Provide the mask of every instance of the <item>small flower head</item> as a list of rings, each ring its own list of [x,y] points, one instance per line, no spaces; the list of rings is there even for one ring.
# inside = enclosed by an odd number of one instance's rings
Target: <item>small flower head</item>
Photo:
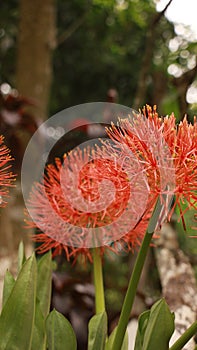
[[[184,213],[191,207],[197,210],[197,142],[197,124],[196,119],[194,116],[193,124],[189,123],[186,116],[183,121],[176,125],[174,116],[173,115],[167,120],[166,120],[165,124],[169,123],[169,126],[165,125],[164,133],[166,133],[165,137],[172,155],[174,163],[176,178],[175,199],[173,210],[177,204],[178,205],[184,227],[185,227],[184,218]],[[186,203],[186,207],[185,211],[182,211],[182,203]]]
[[[3,136],[0,136],[0,207],[5,206],[6,202],[6,199],[8,195],[9,189],[9,187],[13,186],[13,183],[15,179],[15,177],[10,170],[11,166],[10,161],[11,163],[12,157],[11,158],[10,153],[9,149],[4,145],[4,140]]]

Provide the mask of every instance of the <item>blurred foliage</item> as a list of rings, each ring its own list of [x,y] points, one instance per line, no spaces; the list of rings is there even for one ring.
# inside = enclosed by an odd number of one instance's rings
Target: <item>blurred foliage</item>
[[[164,114],[174,111],[177,116],[181,113],[178,101],[178,93],[173,83],[173,77],[166,71],[172,63],[184,71],[188,69],[188,59],[196,54],[197,47],[196,42],[188,42],[183,36],[175,34],[173,25],[163,16],[157,25],[153,24],[156,13],[155,4],[153,0],[148,1],[144,0],[79,0],[67,1],[57,0],[57,39],[53,62],[54,76],[50,104],[50,115],[67,107],[81,103],[106,100],[107,90],[112,87],[117,88],[119,95],[119,103],[133,107],[140,72],[142,68],[147,39],[147,34],[152,24],[155,34],[155,38],[152,53],[151,65],[146,80],[146,95],[139,107],[144,103],[159,104],[159,112]],[[12,0],[1,4],[0,23],[0,82],[8,82],[15,87],[15,69],[17,42],[17,29],[19,16],[18,9],[18,1]],[[169,44],[173,44],[174,39],[174,46],[178,42],[177,49],[169,50]],[[197,109],[194,105],[191,114]],[[158,94],[162,94],[161,99]],[[163,91],[159,92],[161,87]]]
[[[107,310],[111,310],[110,318],[112,319],[118,314],[120,309],[121,309],[125,292],[128,285],[128,281],[130,273],[129,268],[129,256],[124,254],[120,255],[110,252],[105,259],[105,267],[104,272],[105,288],[106,304]]]
[[[58,21],[57,19],[59,32],[57,37],[61,38],[65,30],[68,32],[70,26],[82,18],[84,19],[79,28],[70,36],[58,45],[54,57],[54,80],[52,92],[53,100],[52,111],[63,108],[67,105],[73,105],[84,102],[105,100],[107,91],[110,87],[114,87],[118,90],[120,103],[131,106],[135,95],[138,78],[142,62],[145,46],[147,28],[152,17],[155,13],[155,8],[152,2],[142,1],[125,1],[122,6],[116,1],[84,1],[74,0],[72,3],[59,1],[57,8]],[[174,28],[164,18],[164,25],[169,36],[171,36]],[[160,31],[164,30],[163,25]],[[165,60],[161,59],[161,63]]]
[[[18,10],[18,0],[12,0],[8,2],[1,2],[0,21],[0,82],[7,82],[11,84],[15,85],[15,75],[16,53],[17,38],[18,28],[18,19],[19,15]]]

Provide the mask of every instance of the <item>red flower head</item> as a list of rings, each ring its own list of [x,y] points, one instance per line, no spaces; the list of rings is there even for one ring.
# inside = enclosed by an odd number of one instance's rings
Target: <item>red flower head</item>
[[[9,149],[4,145],[3,140],[4,140],[3,136],[0,136],[0,207],[5,206],[6,202],[6,198],[8,195],[8,188],[12,186],[15,179],[15,174],[14,176],[10,170],[11,166],[10,161],[12,160]]]
[[[154,200],[158,194],[164,193],[174,195],[175,200],[173,206],[168,214],[169,220],[177,204],[179,208],[183,224],[185,225],[181,203],[187,203],[186,210],[192,207],[196,210],[197,196],[197,127],[196,116],[193,124],[189,123],[186,116],[183,121],[176,125],[176,120],[174,114],[164,117],[159,117],[155,107],[146,106],[143,110],[143,115],[146,121],[145,123],[141,119],[141,129],[137,128],[136,132],[133,120],[129,118],[120,122],[120,130],[114,127],[108,131],[109,135],[114,141],[125,145],[140,158],[144,165],[148,178],[150,189],[150,195]],[[148,121],[147,138],[139,135],[139,130],[143,129]],[[163,191],[165,187],[166,185],[166,191]]]
[[[63,164],[57,158],[55,165],[48,166],[42,183],[37,183],[34,187],[29,200],[28,209],[34,222],[27,221],[30,227],[39,227],[43,233],[38,234],[34,236],[35,241],[45,242],[39,247],[40,252],[44,252],[51,248],[55,248],[54,254],[58,254],[64,248],[68,260],[71,256],[76,257],[80,254],[84,255],[91,261],[91,252],[90,248],[97,246],[101,246],[101,254],[108,248],[116,250],[116,246],[125,248],[125,244],[130,250],[139,245],[144,233],[144,225],[147,225],[147,219],[145,215],[141,221],[141,218],[144,214],[144,208],[140,203],[146,203],[148,189],[139,162],[133,159],[133,164],[127,156],[119,162],[120,151],[112,153],[110,145],[106,145],[106,147],[101,148],[97,147],[96,152],[86,149],[83,151],[78,148],[67,156],[65,156]],[[139,220],[141,225],[135,228]]]

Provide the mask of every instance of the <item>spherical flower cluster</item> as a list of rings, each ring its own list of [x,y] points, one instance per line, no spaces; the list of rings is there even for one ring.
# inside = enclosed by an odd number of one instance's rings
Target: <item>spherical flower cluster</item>
[[[180,123],[176,124],[176,119],[173,113],[169,116],[163,118],[159,116],[155,107],[146,106],[142,112],[149,124],[147,139],[145,139],[136,134],[133,122],[130,118],[120,121],[120,132],[114,125],[108,132],[109,136],[117,143],[124,144],[131,149],[133,153],[140,157],[146,170],[150,187],[150,192],[153,198],[161,193],[162,188],[159,167],[155,157],[152,155],[157,154],[151,148],[156,146],[161,159],[166,160],[165,151],[170,152],[171,162],[171,171],[166,171],[167,179],[166,184],[174,183],[171,189],[174,194],[174,203],[168,215],[169,220],[177,204],[179,208],[184,227],[185,227],[184,218],[184,213],[191,207],[197,210],[197,124],[196,117],[194,117],[193,124],[189,123],[186,117]],[[152,142],[150,130],[154,130],[155,136],[157,132],[162,134],[162,138],[165,142],[160,145],[159,137],[157,138],[159,142]],[[143,119],[140,119],[141,123],[141,128],[143,128]],[[182,209],[183,202],[185,206],[184,212]],[[170,193],[169,187],[165,193]],[[172,176],[173,181],[170,180],[169,176]],[[138,131],[142,129],[138,128]]]
[[[102,255],[106,249],[114,250],[125,249],[134,249],[141,241],[147,225],[147,215],[139,211],[139,206],[138,201],[140,197],[145,200],[146,195],[141,187],[140,175],[136,172],[136,164],[131,164],[125,172],[126,165],[129,160],[125,160],[125,165],[121,159],[121,166],[117,154],[111,155],[107,149],[97,147],[96,153],[92,153],[90,149],[81,150],[78,148],[65,157],[63,162],[58,159],[47,167],[45,176],[42,182],[35,185],[31,193],[29,200],[28,208],[34,221],[26,220],[28,226],[34,228],[38,227],[42,232],[32,237],[38,242],[43,242],[39,249],[41,253],[53,248],[53,255],[60,254],[63,249],[68,260],[72,257],[76,258],[80,253],[92,262],[92,257],[90,247],[99,246]],[[131,195],[131,186],[137,188]],[[132,177],[129,182],[128,176]]]

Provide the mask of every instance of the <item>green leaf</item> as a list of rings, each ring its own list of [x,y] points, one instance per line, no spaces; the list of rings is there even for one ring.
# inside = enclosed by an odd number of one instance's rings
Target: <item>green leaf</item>
[[[94,316],[93,316],[89,322],[88,328],[89,332],[88,337],[88,350],[100,350],[104,349],[107,333],[107,315],[105,311]]]
[[[35,310],[36,288],[36,260],[33,254],[24,264],[20,272],[12,290],[2,310],[0,318],[0,350],[11,350],[22,349],[29,350],[31,347]]]
[[[106,341],[105,350],[111,350],[113,345],[114,340],[116,331],[117,330],[117,326],[110,335],[110,338],[109,336],[107,343]],[[128,350],[128,331],[126,331],[125,335],[121,349],[122,350]]]
[[[15,283],[15,280],[12,274],[8,271],[7,270],[4,278],[3,295],[3,305],[5,304],[8,298],[9,297]]]
[[[52,265],[51,252],[49,252],[41,257],[38,263],[37,286],[37,297],[40,303],[40,309],[45,319],[47,315],[48,315],[50,307],[51,299],[51,293],[52,273]]]
[[[151,309],[149,318],[147,326],[145,331],[143,345],[143,350],[153,350],[151,349],[168,350],[169,348],[169,341],[174,331],[174,315],[170,311],[168,306],[164,299],[161,299],[154,304]]]
[[[46,320],[46,328],[47,338],[48,350],[76,350],[77,348],[77,343],[75,334],[71,325],[69,321],[61,314],[55,310],[53,310],[48,316]]]
[[[52,267],[51,252],[49,252],[42,256],[39,260],[37,264],[38,269],[37,270],[37,296],[36,307],[34,327],[33,334],[32,345],[31,350],[41,350],[46,348],[46,337],[45,324],[45,320],[49,312],[51,300],[51,289]]]
[[[143,350],[143,344],[145,331],[148,323],[148,321],[150,314],[150,310],[143,312],[140,316],[138,322],[138,326],[137,333],[135,341],[135,345],[134,350]]]
[[[19,273],[23,265],[26,260],[24,245],[24,243],[22,242],[20,242],[18,252],[18,273]]]
[[[46,348],[46,341],[45,324],[45,320],[42,313],[40,308],[40,304],[38,300],[37,299],[36,304],[35,316],[33,334],[32,341],[31,350],[45,350]]]

